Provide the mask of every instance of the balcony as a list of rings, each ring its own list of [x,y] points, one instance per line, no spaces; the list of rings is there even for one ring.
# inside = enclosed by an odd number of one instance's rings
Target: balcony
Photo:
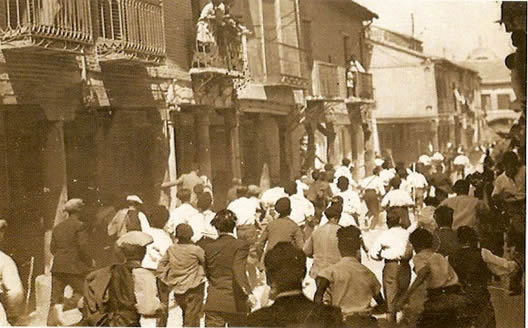
[[[96,49],[99,61],[109,63],[142,63],[156,65],[163,63],[165,55],[165,40],[163,28],[159,28],[162,21],[162,9],[159,0],[98,0],[99,10],[99,36],[96,43]]]
[[[336,101],[343,100],[349,103],[368,103],[373,101],[372,75],[370,73],[356,72],[349,74],[348,78],[353,78],[352,88],[347,88],[347,73],[345,67],[321,61],[314,61],[312,72],[312,100],[332,100]]]
[[[266,84],[271,85],[284,86],[296,88],[305,88],[309,86],[309,79],[307,66],[306,53],[304,50],[294,46],[278,42],[266,42],[266,74],[267,72]]]
[[[212,31],[212,35],[214,35],[214,40],[209,40],[209,42],[198,40],[195,33],[194,38],[193,61],[192,63],[191,74],[210,73],[216,73],[231,77],[238,78],[242,77],[247,70],[247,33],[246,28],[234,21],[224,23],[224,24],[211,20],[208,26]]]
[[[93,28],[92,24],[90,0],[64,0],[60,1],[42,0],[0,0],[0,49],[23,50],[39,50],[57,53],[79,53],[93,44]]]

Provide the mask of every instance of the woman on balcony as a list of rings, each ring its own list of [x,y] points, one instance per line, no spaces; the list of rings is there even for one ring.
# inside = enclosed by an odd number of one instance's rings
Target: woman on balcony
[[[215,32],[215,28],[213,24],[217,24],[218,22],[222,21],[226,12],[224,3],[220,0],[212,0],[207,4],[205,5],[201,12],[197,25],[197,38],[196,36],[198,51],[207,53],[211,51],[211,46],[216,44]]]

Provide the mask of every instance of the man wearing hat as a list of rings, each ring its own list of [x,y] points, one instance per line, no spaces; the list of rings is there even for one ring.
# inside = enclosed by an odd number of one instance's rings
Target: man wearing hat
[[[130,231],[143,231],[145,232],[149,230],[150,226],[149,222],[145,214],[139,209],[143,202],[139,196],[135,195],[129,195],[126,199],[129,208],[119,210],[110,223],[108,227],[108,235],[118,238]]]
[[[82,294],[84,277],[90,270],[92,266],[92,260],[85,250],[89,249],[80,236],[85,233],[86,224],[81,219],[85,205],[83,199],[70,199],[64,206],[64,211],[68,213],[68,218],[54,227],[51,240],[50,251],[54,257],[51,272],[52,277],[50,310],[48,317],[48,326],[58,324],[57,319],[58,312],[64,302],[64,289],[68,285],[73,289],[75,297],[79,299]]]
[[[261,255],[266,252],[280,242],[290,242],[300,249],[302,249],[304,244],[304,236],[300,228],[289,216],[291,213],[291,200],[287,197],[283,197],[276,202],[275,207],[275,211],[279,214],[278,218],[270,222],[263,231],[258,243],[258,253]]]
[[[325,211],[325,216],[329,219],[327,223],[316,228],[304,246],[304,252],[308,257],[313,258],[313,264],[310,271],[310,276],[314,279],[317,277],[318,273],[329,266],[338,262],[341,257],[337,245],[337,232],[340,227],[338,223],[340,219],[343,208],[341,201],[332,203]]]
[[[246,326],[246,317],[250,310],[250,303],[254,303],[255,299],[249,284],[246,272],[246,266],[249,250],[248,243],[235,237],[234,232],[237,218],[231,210],[223,210],[218,212],[212,222],[218,233],[218,238],[202,245],[205,252],[205,272],[209,283],[207,291],[207,298],[204,309],[205,313],[205,327],[224,327],[225,325],[237,327]]]
[[[164,309],[159,297],[157,281],[155,275],[147,269],[141,267],[141,262],[146,253],[146,247],[153,242],[152,236],[140,231],[132,231],[126,233],[117,240],[116,246],[125,258],[125,262],[102,268],[89,274],[86,279],[84,287],[84,299],[83,316],[87,326],[116,326],[129,327],[155,324],[156,319]]]

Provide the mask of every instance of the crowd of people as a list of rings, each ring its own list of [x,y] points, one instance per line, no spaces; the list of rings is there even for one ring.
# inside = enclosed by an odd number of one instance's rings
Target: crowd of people
[[[180,205],[172,210],[160,205],[148,215],[142,210],[143,200],[137,195],[126,196],[127,206],[117,211],[100,201],[96,212],[81,199],[71,199],[63,206],[69,217],[54,228],[51,240],[52,265],[51,302],[47,325],[64,325],[61,313],[77,307],[82,314],[81,326],[168,326],[170,309],[181,307],[184,327],[246,326],[265,327],[277,326],[376,327],[380,318],[391,324],[421,327],[495,327],[495,317],[488,286],[502,276],[509,276],[511,295],[523,292],[525,213],[525,167],[515,151],[505,151],[494,161],[488,152],[474,168],[463,153],[449,160],[439,153],[420,156],[415,164],[394,163],[389,159],[376,158],[374,170],[362,180],[355,181],[351,162],[345,158],[340,166],[326,165],[323,170],[304,171],[295,181],[266,190],[234,180],[223,211],[213,212],[213,190],[208,179],[194,170],[163,188],[178,187],[177,195]],[[16,323],[24,297],[15,262],[1,252],[3,259],[0,265],[1,288],[4,322]],[[368,265],[369,261],[384,261],[380,281]],[[512,248],[515,254],[506,260],[504,250]],[[74,291],[65,297],[66,286]],[[409,306],[419,300],[420,306]],[[6,222],[0,222],[1,232]]]

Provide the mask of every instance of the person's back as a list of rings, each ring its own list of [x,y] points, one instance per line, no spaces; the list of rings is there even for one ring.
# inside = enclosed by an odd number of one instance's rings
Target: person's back
[[[277,294],[275,301],[271,306],[260,309],[249,314],[248,319],[247,326],[254,327],[338,327],[342,326],[342,319],[341,312],[338,308],[313,302],[303,295],[302,288],[302,281],[306,274],[306,258],[302,251],[290,243],[286,242],[280,242],[266,254],[264,261],[267,276],[269,279],[268,284],[272,281]]]
[[[342,315],[339,308],[333,306],[315,303],[301,293],[291,295],[285,294],[284,296],[279,294],[273,304],[269,307],[263,308],[251,313],[248,318],[248,327],[335,327],[345,327],[340,319]]]
[[[53,229],[51,245],[51,251],[54,256],[53,265],[51,271],[56,272],[78,274],[87,272],[89,268],[89,258],[83,253],[79,243],[78,234],[83,229],[83,225],[77,218],[69,218],[59,224]]]
[[[267,227],[268,234],[268,238],[267,242],[266,249],[270,249],[280,242],[289,242],[296,243],[296,235],[298,231],[300,232],[299,226],[292,220],[288,217],[281,217],[283,218],[278,218],[270,222]]]

